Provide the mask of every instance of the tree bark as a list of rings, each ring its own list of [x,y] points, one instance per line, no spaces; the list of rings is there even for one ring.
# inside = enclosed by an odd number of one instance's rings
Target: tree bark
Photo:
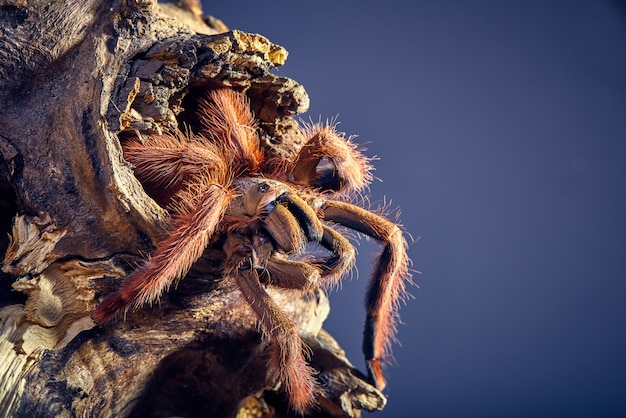
[[[190,116],[199,91],[224,86],[246,92],[270,148],[276,153],[289,153],[285,144],[302,141],[293,116],[308,109],[308,95],[299,83],[269,72],[284,62],[288,52],[259,35],[228,30],[218,19],[203,18],[199,3],[192,0],[157,5],[153,0],[100,1],[74,0],[69,2],[13,0],[0,3],[0,223],[0,249],[5,255],[0,285],[0,416],[120,416],[168,416],[292,417],[285,398],[267,369],[267,342],[262,338],[253,315],[231,280],[220,276],[221,248],[211,246],[179,286],[163,296],[159,305],[139,310],[109,327],[96,327],[89,314],[154,247],[168,214],[147,195],[123,158],[119,141],[126,133],[158,133],[175,128]],[[296,295],[276,289],[271,294],[293,318],[312,353],[310,361],[322,389],[312,416],[355,417],[363,410],[381,410],[386,400],[346,358],[338,344],[321,328],[330,308],[322,291]]]

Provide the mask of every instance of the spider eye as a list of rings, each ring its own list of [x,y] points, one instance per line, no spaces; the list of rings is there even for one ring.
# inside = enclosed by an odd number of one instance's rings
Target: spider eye
[[[261,183],[258,187],[258,191],[261,193],[265,193],[269,190],[270,186],[268,183]]]

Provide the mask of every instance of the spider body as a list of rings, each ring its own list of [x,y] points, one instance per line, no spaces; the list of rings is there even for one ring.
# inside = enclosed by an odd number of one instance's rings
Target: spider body
[[[369,377],[380,390],[385,386],[381,365],[389,357],[391,343],[394,339],[398,303],[406,294],[405,285],[410,282],[406,244],[400,227],[379,215],[336,198],[364,189],[371,179],[369,160],[360,153],[351,141],[336,133],[331,126],[319,126],[307,130],[309,139],[300,149],[296,149],[292,160],[281,161],[265,154],[256,132],[254,119],[244,96],[231,90],[213,90],[206,100],[202,100],[198,117],[200,128],[196,134],[177,133],[130,140],[124,146],[124,156],[134,167],[135,174],[154,198],[172,213],[168,237],[159,242],[149,261],[123,281],[118,291],[105,298],[92,315],[97,324],[105,324],[132,308],[155,302],[167,289],[185,276],[209,243],[222,239],[224,252],[223,273],[234,280],[270,342],[270,369],[282,385],[296,411],[304,414],[314,403],[315,379],[303,356],[303,344],[293,323],[267,294],[264,286],[275,286],[303,291],[317,287],[334,285],[353,267],[356,252],[350,242],[332,226],[339,224],[380,241],[384,247],[377,261],[366,298],[367,312],[363,346]],[[300,261],[293,257],[305,254],[307,243],[319,243],[328,254]]]

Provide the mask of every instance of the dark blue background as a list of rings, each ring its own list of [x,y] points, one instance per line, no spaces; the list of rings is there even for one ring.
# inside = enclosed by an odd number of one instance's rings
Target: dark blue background
[[[291,52],[285,66],[276,72],[302,82],[312,99],[307,118],[339,116],[341,130],[359,135],[357,141],[366,144],[369,156],[378,156],[375,175],[384,180],[371,185],[372,202],[392,199],[392,207],[401,206],[403,224],[416,240],[410,247],[420,289],[411,289],[415,299],[402,309],[401,345],[395,348],[396,365],[388,368],[388,408],[372,417],[553,417],[626,416],[626,5],[618,1],[450,1],[406,2],[279,1],[205,2],[204,11],[223,20],[229,27],[262,34]],[[374,244],[360,245],[359,278],[344,282],[342,291],[331,294],[332,314],[325,327],[338,339],[356,365],[362,368],[360,344],[364,314],[362,304]]]

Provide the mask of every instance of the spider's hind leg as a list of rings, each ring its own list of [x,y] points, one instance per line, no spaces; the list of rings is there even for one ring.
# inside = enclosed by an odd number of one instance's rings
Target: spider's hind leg
[[[233,171],[241,171],[256,172],[263,160],[263,156],[257,131],[256,124],[249,102],[245,95],[230,89],[217,89],[210,91],[198,101],[198,109],[196,116],[200,134],[223,147],[228,148],[230,153],[236,157],[233,162],[236,166]]]
[[[218,147],[201,136],[176,130],[162,135],[150,135],[142,138],[133,136],[126,140],[123,145],[124,158],[132,164],[135,176],[139,179],[149,195],[164,207],[171,203],[176,194],[184,188],[186,183],[199,176],[208,175],[216,178],[225,177],[224,170],[230,163],[226,154]]]
[[[303,133],[308,139],[299,152],[291,167],[291,174],[294,182],[323,191],[347,192],[360,191],[367,187],[372,179],[370,159],[364,156],[350,137],[345,137],[343,133],[337,132],[334,125],[318,123],[304,128]]]

